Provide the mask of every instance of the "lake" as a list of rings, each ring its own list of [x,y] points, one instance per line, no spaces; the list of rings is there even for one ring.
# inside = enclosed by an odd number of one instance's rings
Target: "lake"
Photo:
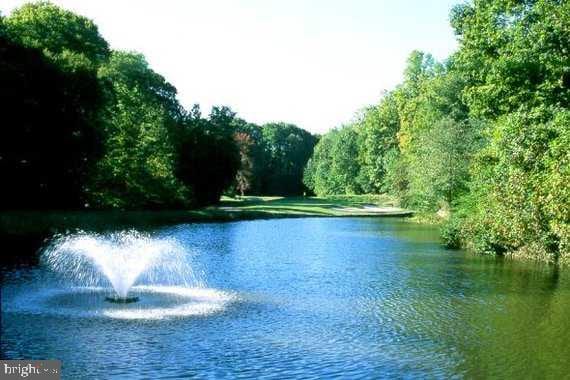
[[[139,305],[108,305],[103,313],[88,310],[100,310],[98,295],[78,293],[72,296],[59,292],[64,285],[43,264],[33,263],[3,265],[1,350],[3,358],[61,359],[65,379],[115,378],[128,379],[193,378],[414,378],[485,377],[564,378],[570,372],[570,276],[563,268],[446,250],[439,244],[437,229],[396,218],[306,218],[248,221],[214,224],[189,224],[166,227],[151,231],[154,238],[169,237],[186,248],[194,269],[205,285],[220,302],[182,310],[176,305],[182,295],[152,293]],[[143,318],[129,318],[122,308],[138,312],[143,307],[149,308]],[[154,315],[149,312],[158,308],[181,311]],[[22,247],[21,256],[32,256],[28,248]]]

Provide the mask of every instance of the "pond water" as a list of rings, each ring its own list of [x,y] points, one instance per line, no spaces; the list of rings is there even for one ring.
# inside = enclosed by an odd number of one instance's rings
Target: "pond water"
[[[1,350],[3,358],[62,359],[64,379],[112,378],[131,379],[190,378],[280,378],[487,377],[564,378],[570,371],[570,277],[568,271],[541,264],[523,263],[441,249],[435,229],[392,218],[310,218],[249,221],[219,224],[188,224],[154,230],[152,237],[173,239],[188,249],[194,271],[199,273],[205,289],[194,289],[192,294],[148,291],[144,286],[133,288],[141,294],[141,302],[128,305],[106,304],[100,293],[84,290],[67,295],[64,284],[43,264],[3,266]],[[181,310],[182,298],[204,296],[205,302]],[[155,303],[175,312],[153,313]]]

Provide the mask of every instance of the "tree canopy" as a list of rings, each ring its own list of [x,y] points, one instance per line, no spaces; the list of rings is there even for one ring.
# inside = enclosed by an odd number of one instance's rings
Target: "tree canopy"
[[[148,209],[196,207],[218,202],[222,194],[236,191],[259,194],[270,190],[273,194],[303,194],[302,170],[312,151],[315,137],[295,126],[283,124],[261,127],[236,117],[236,113],[226,106],[214,106],[207,118],[202,116],[198,106],[186,111],[178,101],[176,88],[151,68],[143,55],[134,52],[112,51],[92,21],[47,2],[39,2],[22,6],[0,21],[0,97],[4,122],[0,127],[0,168],[6,185],[2,187],[0,208],[97,208]]]
[[[296,195],[303,194],[306,189],[302,181],[304,168],[312,153],[317,139],[308,132],[292,124],[282,123],[269,123],[262,126],[262,135],[266,143],[267,161],[267,166],[262,187],[262,193],[269,195]]]
[[[568,112],[570,89],[568,50],[570,38],[570,2],[554,0],[474,0],[455,6],[451,12],[451,23],[459,41],[459,50],[444,62],[437,62],[428,54],[414,50],[409,58],[402,83],[382,98],[378,104],[367,108],[357,122],[347,128],[330,132],[321,138],[305,172],[305,183],[318,194],[388,191],[397,196],[403,205],[424,212],[447,211],[438,213],[445,217],[451,209],[451,216],[442,232],[449,246],[463,245],[480,252],[504,253],[566,261],[570,259],[569,160],[570,154]],[[359,187],[342,185],[341,178],[359,178]],[[349,132],[358,136],[356,145],[345,137]],[[351,164],[344,163],[347,153],[356,150],[359,154],[349,154]],[[342,151],[333,149],[337,145],[346,146]]]

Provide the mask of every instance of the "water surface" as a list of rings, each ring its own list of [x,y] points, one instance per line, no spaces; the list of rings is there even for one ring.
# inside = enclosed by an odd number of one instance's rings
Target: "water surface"
[[[61,286],[41,264],[3,267],[1,350],[4,358],[61,359],[65,379],[113,378],[130,379],[153,378],[280,378],[485,377],[564,378],[570,371],[570,277],[566,271],[540,264],[520,263],[441,249],[435,229],[389,218],[310,218],[181,225],[154,231],[157,238],[167,236],[185,244],[208,287],[234,298],[211,312],[159,318],[132,319],[76,312],[96,308],[104,301],[98,295],[57,296]],[[175,302],[155,293],[144,302]],[[34,298],[37,307],[31,307],[31,294],[39,295]]]

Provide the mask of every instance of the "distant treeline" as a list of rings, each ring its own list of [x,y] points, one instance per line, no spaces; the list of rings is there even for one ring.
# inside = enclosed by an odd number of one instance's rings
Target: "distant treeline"
[[[553,261],[570,261],[570,31],[570,2],[557,0],[474,0],[452,8],[451,23],[458,38],[459,50],[442,63],[436,62],[430,55],[416,51],[409,58],[403,81],[396,89],[385,94],[377,105],[365,109],[356,122],[331,131],[322,137],[305,171],[305,183],[318,194],[351,194],[388,192],[397,195],[404,206],[428,213],[437,213],[447,221],[443,229],[443,237],[449,246],[463,246],[482,252],[538,257]]]
[[[158,209],[202,206],[218,202],[223,192],[277,195],[300,195],[306,190],[302,181],[303,169],[316,143],[316,137],[294,125],[275,123],[260,126],[241,120],[229,107],[213,107],[208,117],[203,117],[198,106],[186,111],[176,100],[176,88],[151,69],[143,56],[136,53],[111,50],[92,21],[48,3],[42,2],[23,6],[0,20],[0,105],[2,121],[0,127],[0,209],[118,208],[127,209]]]

